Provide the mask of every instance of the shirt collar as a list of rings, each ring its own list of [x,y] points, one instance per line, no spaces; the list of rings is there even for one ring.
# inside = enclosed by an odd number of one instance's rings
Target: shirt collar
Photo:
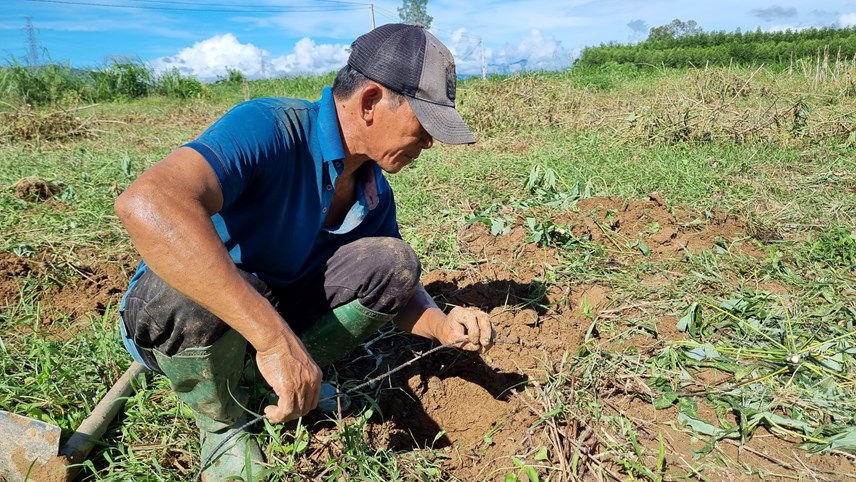
[[[319,136],[321,143],[321,151],[324,162],[344,159],[345,155],[344,148],[342,144],[341,133],[339,128],[335,102],[331,87],[325,87],[322,91],[321,99],[317,103],[318,111]]]

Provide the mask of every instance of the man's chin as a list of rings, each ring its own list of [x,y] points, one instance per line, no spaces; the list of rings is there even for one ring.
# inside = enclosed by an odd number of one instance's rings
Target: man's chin
[[[397,173],[407,166],[413,162],[413,158],[405,158],[405,160],[400,162],[388,163],[377,163],[385,173],[393,174]]]
[[[395,174],[401,171],[405,166],[404,165],[396,164],[398,165],[391,166],[384,168],[382,165],[382,170],[386,173],[391,174]]]

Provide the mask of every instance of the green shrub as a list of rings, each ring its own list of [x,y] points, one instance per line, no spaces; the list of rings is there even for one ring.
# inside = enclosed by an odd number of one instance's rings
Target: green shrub
[[[156,78],[154,90],[157,94],[169,97],[185,99],[202,97],[206,90],[203,84],[199,81],[192,77],[182,75],[176,68],[161,74]]]
[[[90,91],[88,77],[85,71],[74,69],[67,65],[55,64],[49,64],[41,66],[25,66],[14,60],[0,71],[0,97],[3,101],[13,105],[28,104],[35,106],[57,104],[67,104],[87,97]]]
[[[836,227],[830,227],[817,234],[813,241],[806,245],[805,249],[809,258],[813,261],[823,263],[830,267],[835,267],[847,270],[856,268],[856,234],[851,227],[838,226]]]
[[[248,80],[244,74],[240,70],[232,68],[227,68],[227,75],[224,77],[219,77],[216,83],[221,84],[242,84]]]
[[[150,68],[142,63],[123,61],[114,63],[97,71],[92,72],[94,83],[95,93],[97,100],[132,99],[147,96],[152,89],[154,77]]]

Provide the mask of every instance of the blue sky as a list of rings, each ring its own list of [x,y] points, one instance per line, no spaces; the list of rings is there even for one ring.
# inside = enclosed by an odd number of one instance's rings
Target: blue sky
[[[227,67],[240,70],[252,78],[328,72],[338,69],[347,60],[347,47],[354,38],[372,28],[371,2],[317,0],[0,0],[0,56],[6,61],[15,58],[25,62],[30,53],[26,23],[29,16],[40,57],[81,67],[103,66],[111,57],[141,59],[159,70],[177,67],[184,73],[209,81],[224,75]],[[770,1],[748,0],[495,0],[466,2],[462,0],[428,0],[428,12],[433,18],[431,29],[455,54],[459,74],[480,75],[484,66],[488,73],[509,73],[524,69],[565,69],[584,47],[612,41],[623,43],[643,40],[651,27],[667,24],[674,19],[695,20],[704,31],[765,30],[829,26],[844,27],[856,25],[856,0]],[[397,10],[402,1],[374,1],[374,18],[377,25],[399,21]]]

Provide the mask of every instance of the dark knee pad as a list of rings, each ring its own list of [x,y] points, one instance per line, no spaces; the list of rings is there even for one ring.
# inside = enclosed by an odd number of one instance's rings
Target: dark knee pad
[[[364,306],[378,312],[392,314],[398,313],[407,303],[413,295],[421,275],[421,264],[414,250],[407,243],[397,238],[385,237],[383,238],[369,238],[362,240],[363,244],[370,246],[370,261],[368,269],[370,284],[374,289],[369,290],[365,295],[359,298]]]
[[[356,299],[365,307],[377,312],[388,314],[396,314],[408,302],[418,284],[421,268],[418,258],[412,248],[399,238],[385,237],[371,237],[356,240],[338,248],[328,261],[323,276],[324,289],[330,307],[334,308]]]

